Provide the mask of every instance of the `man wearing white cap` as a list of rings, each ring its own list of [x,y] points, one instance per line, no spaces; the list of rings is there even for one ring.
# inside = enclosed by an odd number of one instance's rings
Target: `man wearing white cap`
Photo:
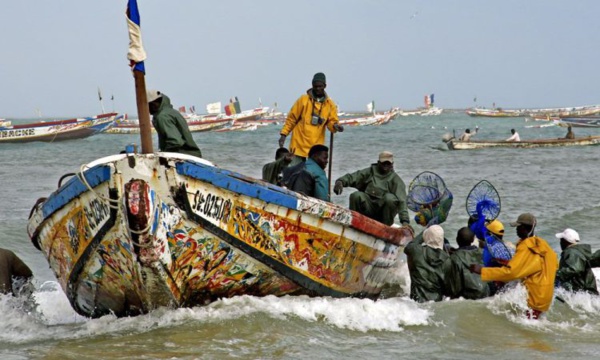
[[[560,240],[560,244],[562,251],[559,265],[559,269],[556,276],[558,285],[567,290],[575,292],[582,291],[586,291],[594,294],[598,294],[596,279],[592,270],[590,263],[592,257],[591,246],[588,244],[579,244],[580,238],[578,233],[574,229],[567,228],[562,232],[556,234],[556,238]]]
[[[198,157],[202,157],[201,151],[195,142],[189,129],[187,122],[179,112],[172,107],[169,97],[157,90],[147,90],[147,99],[149,106],[149,111],[153,116],[152,123],[158,134],[159,150],[165,152],[175,152],[182,153]]]
[[[437,301],[441,301],[446,292],[443,265],[449,255],[444,251],[444,231],[442,227],[438,225],[432,225],[426,229],[405,247],[404,252],[407,257],[407,261],[411,282],[410,298],[418,302]]]
[[[358,190],[350,195],[349,202],[349,208],[387,225],[393,225],[395,216],[399,215],[400,221],[402,225],[409,225],[410,222],[408,213],[406,197],[406,189],[405,184],[398,174],[394,170],[394,161],[393,154],[388,151],[384,151],[379,154],[378,162],[373,164],[369,167],[355,172],[344,175],[336,180],[334,188],[334,192],[338,195],[342,193],[344,187],[353,187]]]

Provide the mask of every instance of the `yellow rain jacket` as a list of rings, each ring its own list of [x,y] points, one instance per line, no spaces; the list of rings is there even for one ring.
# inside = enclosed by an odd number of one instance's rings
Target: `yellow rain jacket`
[[[312,95],[312,90],[308,90],[306,94],[302,95],[295,103],[288,114],[286,121],[280,133],[287,136],[291,131],[292,135],[289,150],[297,156],[307,157],[310,149],[313,145],[325,143],[325,129],[328,128],[330,132],[335,132],[333,126],[339,122],[336,104],[326,95],[325,101],[319,103]],[[320,117],[322,123],[314,125],[311,123],[313,115]]]
[[[522,279],[523,283],[527,289],[528,293],[527,303],[530,308],[539,311],[547,311],[550,307],[553,297],[555,277],[558,267],[558,258],[555,252],[550,247],[545,240],[536,236],[532,236],[522,240],[516,245],[516,251],[514,255],[507,265],[500,267],[486,267],[481,269],[481,277],[482,281],[496,281],[507,282],[518,279]]]

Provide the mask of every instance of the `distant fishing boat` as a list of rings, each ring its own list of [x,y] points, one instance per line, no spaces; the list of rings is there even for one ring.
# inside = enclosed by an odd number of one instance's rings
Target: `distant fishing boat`
[[[14,125],[10,122],[3,121],[0,125],[0,143],[13,143],[39,141],[50,142],[77,139],[88,137],[105,131],[115,125],[116,121],[120,118],[116,112],[88,117],[60,120],[46,121],[24,124],[20,124]]]
[[[600,127],[600,116],[591,116],[587,117],[569,117],[561,118],[556,124],[563,127],[581,127],[596,128]]]
[[[514,142],[490,140],[480,140],[460,141],[455,138],[447,139],[443,139],[449,150],[470,150],[488,148],[529,148],[552,147],[575,146],[595,145],[600,144],[600,136],[590,136],[571,139],[560,138],[548,139],[524,140],[518,142]]]
[[[592,105],[590,106],[586,106],[562,108],[550,108],[528,109],[510,109],[496,108],[492,109],[480,108],[472,108],[465,110],[467,115],[477,117],[531,117],[535,119],[544,120],[546,119],[579,116],[587,116],[600,114],[600,105]]]

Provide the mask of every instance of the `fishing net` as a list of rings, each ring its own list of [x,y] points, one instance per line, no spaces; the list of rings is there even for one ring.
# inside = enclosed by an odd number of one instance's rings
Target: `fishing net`
[[[474,217],[478,217],[478,211],[485,216],[486,221],[491,221],[497,218],[501,209],[501,202],[499,194],[493,185],[486,180],[482,180],[473,187],[467,197],[466,204],[466,209],[469,215]]]
[[[435,173],[426,171],[421,173],[414,178],[410,184],[407,197],[407,207],[411,210],[416,213],[415,220],[418,224],[425,226],[442,223],[446,220],[452,204],[453,196],[446,186],[442,178]]]

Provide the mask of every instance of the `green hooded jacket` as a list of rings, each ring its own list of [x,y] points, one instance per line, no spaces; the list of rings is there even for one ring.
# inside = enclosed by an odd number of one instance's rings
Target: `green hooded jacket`
[[[411,282],[410,298],[418,302],[437,301],[441,301],[446,292],[445,287],[443,264],[448,258],[448,254],[444,251],[440,249],[435,249],[428,246],[423,246],[422,232],[404,248],[404,252],[407,257],[407,261]]]
[[[202,158],[202,153],[196,144],[189,130],[187,122],[179,112],[175,110],[171,104],[169,97],[162,93],[162,101],[157,113],[153,115],[152,123],[158,134],[159,146],[160,151],[167,152],[176,152],[190,155]]]
[[[468,299],[479,299],[490,296],[490,289],[487,283],[482,281],[480,275],[469,271],[469,265],[474,264],[482,264],[482,254],[481,250],[473,246],[459,248],[453,252],[444,263],[444,275],[446,295],[453,299],[461,297]]]
[[[399,217],[401,223],[410,223],[407,206],[406,196],[406,187],[403,181],[397,173],[392,171],[384,175],[377,170],[377,162],[369,167],[355,172],[347,174],[337,179],[336,182],[341,181],[344,187],[353,187],[362,192],[375,197],[380,198],[387,193],[392,193],[397,197],[400,203],[399,208]]]
[[[580,291],[586,291],[591,293],[598,294],[596,280],[589,261],[592,257],[591,246],[587,244],[575,244],[568,247],[562,251],[558,269],[556,277],[559,285],[567,290],[575,292]]]

